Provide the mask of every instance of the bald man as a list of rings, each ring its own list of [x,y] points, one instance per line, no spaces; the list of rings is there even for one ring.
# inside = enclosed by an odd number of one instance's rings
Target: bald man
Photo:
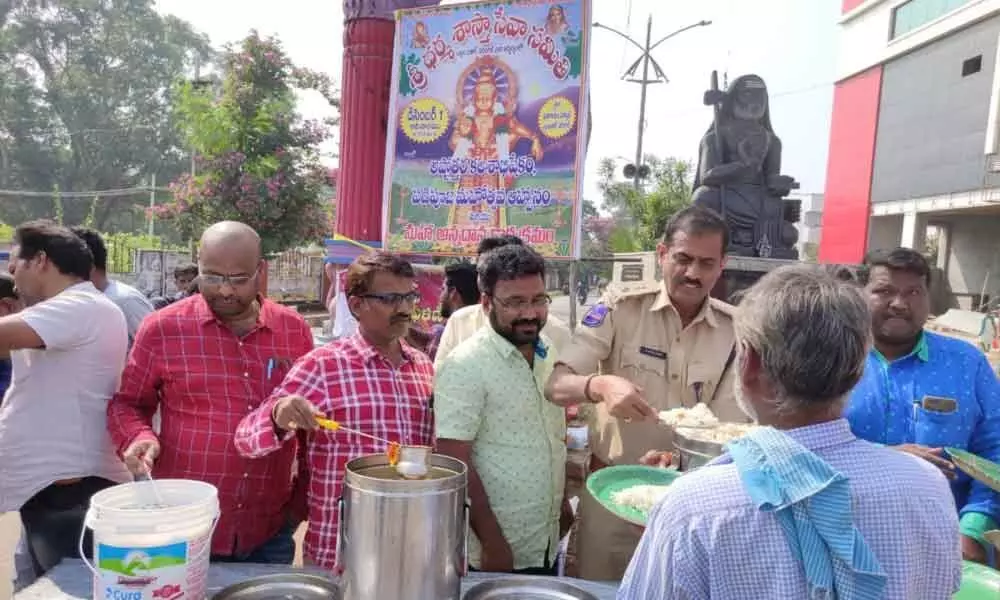
[[[221,516],[211,543],[212,561],[291,564],[295,550],[292,533],[305,514],[304,477],[293,477],[292,468],[298,447],[293,443],[262,459],[242,459],[232,443],[238,422],[265,400],[295,360],[313,348],[311,330],[298,312],[270,301],[259,294],[259,279],[263,263],[259,235],[245,223],[221,222],[209,227],[202,236],[198,264],[200,293],[180,300],[147,317],[136,334],[119,390],[108,406],[108,427],[116,447],[132,473],[141,477],[151,472],[153,479],[180,478],[204,481],[218,488]],[[158,408],[162,414],[160,434],[154,433],[151,418]]]

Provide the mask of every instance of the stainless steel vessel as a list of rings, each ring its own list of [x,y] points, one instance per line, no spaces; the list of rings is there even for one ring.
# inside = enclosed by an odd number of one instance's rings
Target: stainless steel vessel
[[[212,600],[341,600],[340,590],[336,584],[327,578],[316,575],[300,573],[284,573],[255,577],[227,587],[212,596]]]
[[[348,462],[345,469],[344,490],[339,512],[338,555],[343,571],[341,586],[344,600],[460,600],[460,578],[465,574],[468,532],[468,512],[466,507],[467,471],[465,464],[452,458],[436,454],[430,456],[428,477],[417,480],[403,479],[382,455],[365,456]]]
[[[674,435],[674,446],[679,453],[680,471],[684,472],[692,470],[704,465],[724,453],[724,445],[719,443],[695,438],[685,434],[683,428],[677,428]],[[697,435],[697,430],[690,430],[693,435]]]
[[[539,577],[519,577],[515,576],[499,578],[478,584],[468,590],[463,600],[519,600],[523,599],[540,600],[599,600],[596,596],[578,587],[567,582]]]

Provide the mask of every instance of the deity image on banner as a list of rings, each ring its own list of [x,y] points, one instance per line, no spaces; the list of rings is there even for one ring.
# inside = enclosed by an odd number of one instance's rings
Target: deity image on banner
[[[517,83],[515,74],[503,61],[491,56],[484,56],[477,59],[464,70],[458,81],[457,91],[456,122],[449,144],[453,157],[484,161],[508,159],[523,139],[530,144],[530,154],[537,163],[544,155],[540,136],[521,123],[516,117]],[[451,206],[447,225],[465,226],[506,227],[506,216],[503,206],[490,206],[485,200],[469,206]],[[457,190],[505,190],[513,188],[516,178],[510,175],[483,173],[463,175],[457,183]]]
[[[416,49],[422,49],[427,47],[430,41],[430,36],[428,32],[426,24],[422,21],[418,21],[415,25],[413,30],[411,44],[411,48]]]
[[[545,32],[554,39],[562,41],[564,54],[571,64],[569,75],[573,77],[579,76],[582,62],[582,49],[580,36],[572,30],[566,19],[565,10],[561,5],[556,4],[549,8],[545,26]]]
[[[546,21],[546,33],[554,37],[567,33],[569,30],[569,25],[566,20],[564,9],[559,5],[552,5],[549,9]]]

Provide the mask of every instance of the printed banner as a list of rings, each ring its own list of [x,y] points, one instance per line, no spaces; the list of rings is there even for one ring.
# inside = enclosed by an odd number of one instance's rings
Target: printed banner
[[[416,283],[421,297],[414,309],[413,318],[414,325],[423,330],[429,332],[434,324],[444,323],[440,313],[440,300],[445,278],[443,269],[439,267],[422,267],[415,265],[416,275]],[[338,271],[339,290],[346,290],[346,284],[347,268]]]
[[[591,13],[589,0],[506,0],[397,11],[393,88],[387,144],[383,209],[383,247],[393,252],[441,255],[472,255],[483,237],[516,234],[548,258],[573,258],[579,256],[580,205],[587,126],[588,47]]]

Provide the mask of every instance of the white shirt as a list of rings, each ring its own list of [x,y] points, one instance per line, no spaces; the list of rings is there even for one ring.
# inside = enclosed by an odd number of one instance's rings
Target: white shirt
[[[17,510],[36,493],[58,480],[97,475],[118,482],[130,481],[131,477],[112,446],[106,424],[106,405],[118,386],[126,355],[128,342],[125,318],[117,306],[88,281],[71,286],[54,297],[27,308],[18,315],[44,342],[45,348],[12,351],[13,376],[0,411],[0,513]]]
[[[461,307],[448,318],[441,336],[434,362],[435,369],[439,370],[442,362],[452,350],[462,342],[469,338],[481,328],[489,323],[488,315],[480,303]],[[559,351],[566,346],[571,337],[569,329],[565,322],[550,313],[540,333],[550,340],[557,357]]]
[[[124,315],[126,320],[129,344],[133,340],[141,322],[146,316],[154,311],[154,307],[149,300],[141,291],[134,287],[119,281],[109,279],[103,293],[117,305]]]
[[[351,336],[357,330],[358,324],[356,320],[351,312],[346,299],[346,294],[341,292],[336,295],[335,303],[335,315],[332,333],[334,338],[339,338]]]

